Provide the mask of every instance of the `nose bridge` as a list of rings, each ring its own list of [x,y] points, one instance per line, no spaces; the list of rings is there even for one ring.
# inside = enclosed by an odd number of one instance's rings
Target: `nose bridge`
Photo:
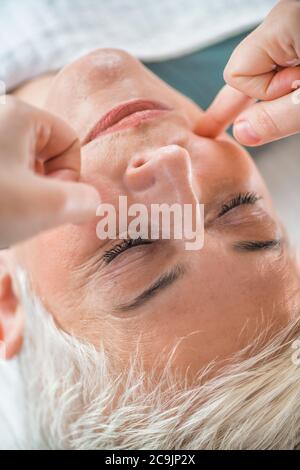
[[[135,156],[130,161],[124,176],[124,182],[127,189],[136,201],[147,204],[156,203],[190,203],[195,202],[195,197],[193,189],[193,182],[191,161],[188,151],[181,147],[176,145],[170,145],[158,149],[149,151]]]

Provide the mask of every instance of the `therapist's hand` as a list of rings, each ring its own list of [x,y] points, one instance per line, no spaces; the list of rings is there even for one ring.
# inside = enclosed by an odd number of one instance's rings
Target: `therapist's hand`
[[[240,143],[251,146],[263,144],[295,133],[300,132],[300,90],[296,89],[300,86],[300,1],[294,0],[281,0],[273,9],[263,23],[243,41],[239,45],[233,53],[224,71],[224,77],[227,84],[207,112],[208,121],[199,122],[198,133],[212,137],[216,136],[234,121],[234,135]],[[262,101],[254,104],[257,99]]]
[[[89,220],[95,215],[97,205],[100,197],[96,189],[88,185],[77,182],[80,175],[80,144],[73,130],[65,123],[56,117],[44,111],[34,108],[11,97],[6,97],[6,104],[0,104],[0,248],[4,248],[36,234],[41,231],[66,223],[81,223]]]

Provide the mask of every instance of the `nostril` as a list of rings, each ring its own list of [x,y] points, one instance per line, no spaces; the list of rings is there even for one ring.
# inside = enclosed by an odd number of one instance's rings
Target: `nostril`
[[[138,168],[142,167],[146,162],[144,158],[140,157],[137,157],[132,163],[132,167],[137,169]]]
[[[129,190],[138,191],[142,191],[147,190],[151,187],[155,185],[156,181],[155,172],[155,168],[153,168],[153,159],[146,157],[148,156],[140,155],[132,158],[126,171],[124,177],[124,181],[126,185]]]

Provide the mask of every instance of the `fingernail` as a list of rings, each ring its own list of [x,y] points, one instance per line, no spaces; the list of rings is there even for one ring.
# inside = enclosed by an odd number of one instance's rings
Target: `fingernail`
[[[261,140],[260,136],[256,133],[248,121],[244,120],[240,121],[239,121],[234,124],[234,134],[235,138],[243,144],[246,145],[251,145],[258,144]]]

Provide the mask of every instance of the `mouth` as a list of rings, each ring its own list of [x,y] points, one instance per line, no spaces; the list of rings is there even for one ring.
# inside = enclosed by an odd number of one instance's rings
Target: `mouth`
[[[99,136],[130,128],[136,127],[143,122],[156,118],[172,109],[159,102],[146,100],[134,100],[119,105],[112,109],[99,120],[89,132],[83,142],[83,146],[94,140]]]

